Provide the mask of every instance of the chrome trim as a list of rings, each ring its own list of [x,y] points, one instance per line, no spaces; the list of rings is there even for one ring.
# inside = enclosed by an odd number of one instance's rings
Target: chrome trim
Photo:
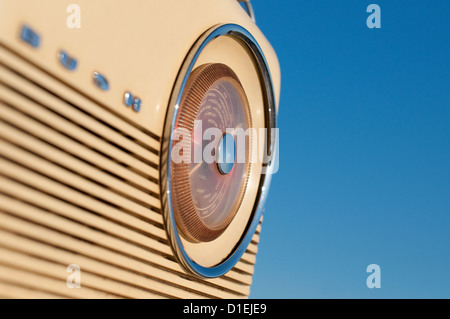
[[[235,24],[226,24],[211,28],[200,37],[188,54],[181,68],[173,90],[167,113],[162,144],[161,157],[161,168],[160,173],[162,204],[166,230],[173,250],[178,259],[185,269],[194,274],[204,278],[212,278],[221,276],[230,270],[240,259],[249,245],[259,223],[264,209],[264,205],[267,197],[273,169],[272,161],[265,161],[266,165],[263,169],[258,192],[252,214],[245,232],[233,253],[220,264],[213,267],[204,267],[191,260],[184,249],[179,236],[171,203],[170,149],[172,128],[174,127],[181,98],[189,76],[201,52],[209,42],[218,37],[227,35],[240,40],[252,53],[255,61],[259,67],[264,99],[265,110],[266,128],[276,128],[276,113],[274,93],[269,67],[262,51],[254,37],[244,28]],[[275,139],[268,133],[267,140],[267,146],[271,149],[267,153],[275,156]]]
[[[245,9],[247,13],[256,24],[255,14],[254,13],[253,7],[250,0],[238,0],[238,2],[242,3],[245,8]]]

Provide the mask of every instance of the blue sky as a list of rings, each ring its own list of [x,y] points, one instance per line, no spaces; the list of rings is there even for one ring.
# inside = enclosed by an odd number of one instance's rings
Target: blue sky
[[[282,89],[279,118],[280,136],[280,169],[273,179],[264,220],[251,298],[450,298],[450,18],[450,1],[399,1],[327,0],[277,1],[253,0],[258,25],[277,51],[282,71]],[[366,25],[366,8],[373,2],[381,7],[381,29],[369,29]],[[366,285],[366,266],[374,263],[381,267],[381,289],[369,289]]]

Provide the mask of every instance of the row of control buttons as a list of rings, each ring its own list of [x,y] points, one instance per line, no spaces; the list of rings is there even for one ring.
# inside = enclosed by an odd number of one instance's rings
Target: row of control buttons
[[[41,44],[41,36],[37,32],[27,25],[23,25],[21,30],[20,35],[21,40],[34,48],[39,48]],[[70,71],[75,71],[78,65],[77,59],[71,56],[65,51],[61,50],[58,54],[58,59],[61,65],[66,69]],[[136,112],[140,111],[142,102],[140,98],[133,96],[134,95],[127,90],[124,94],[123,103],[128,107],[132,108]],[[107,78],[102,74],[98,72],[93,72],[93,82],[95,86],[104,91],[108,91],[110,87]]]

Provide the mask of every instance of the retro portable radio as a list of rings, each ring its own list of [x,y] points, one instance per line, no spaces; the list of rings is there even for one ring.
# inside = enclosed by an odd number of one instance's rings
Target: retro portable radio
[[[249,296],[261,228],[262,214],[272,174],[276,170],[277,144],[276,117],[280,83],[278,60],[272,48],[254,22],[251,5],[233,0],[158,1],[154,0],[111,1],[107,0],[0,0],[0,298],[244,298]]]

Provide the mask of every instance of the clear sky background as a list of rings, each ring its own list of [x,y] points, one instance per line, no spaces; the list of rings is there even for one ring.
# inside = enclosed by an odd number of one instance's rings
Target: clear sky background
[[[257,23],[274,47],[279,57],[282,73],[282,88],[279,117],[280,137],[280,169],[273,179],[264,220],[251,298],[450,298],[450,0],[391,0],[387,1],[343,0],[253,0]],[[369,289],[366,285],[366,267],[373,262],[381,267],[381,289]],[[366,8],[373,2],[381,7],[381,29],[369,29],[366,25]]]

